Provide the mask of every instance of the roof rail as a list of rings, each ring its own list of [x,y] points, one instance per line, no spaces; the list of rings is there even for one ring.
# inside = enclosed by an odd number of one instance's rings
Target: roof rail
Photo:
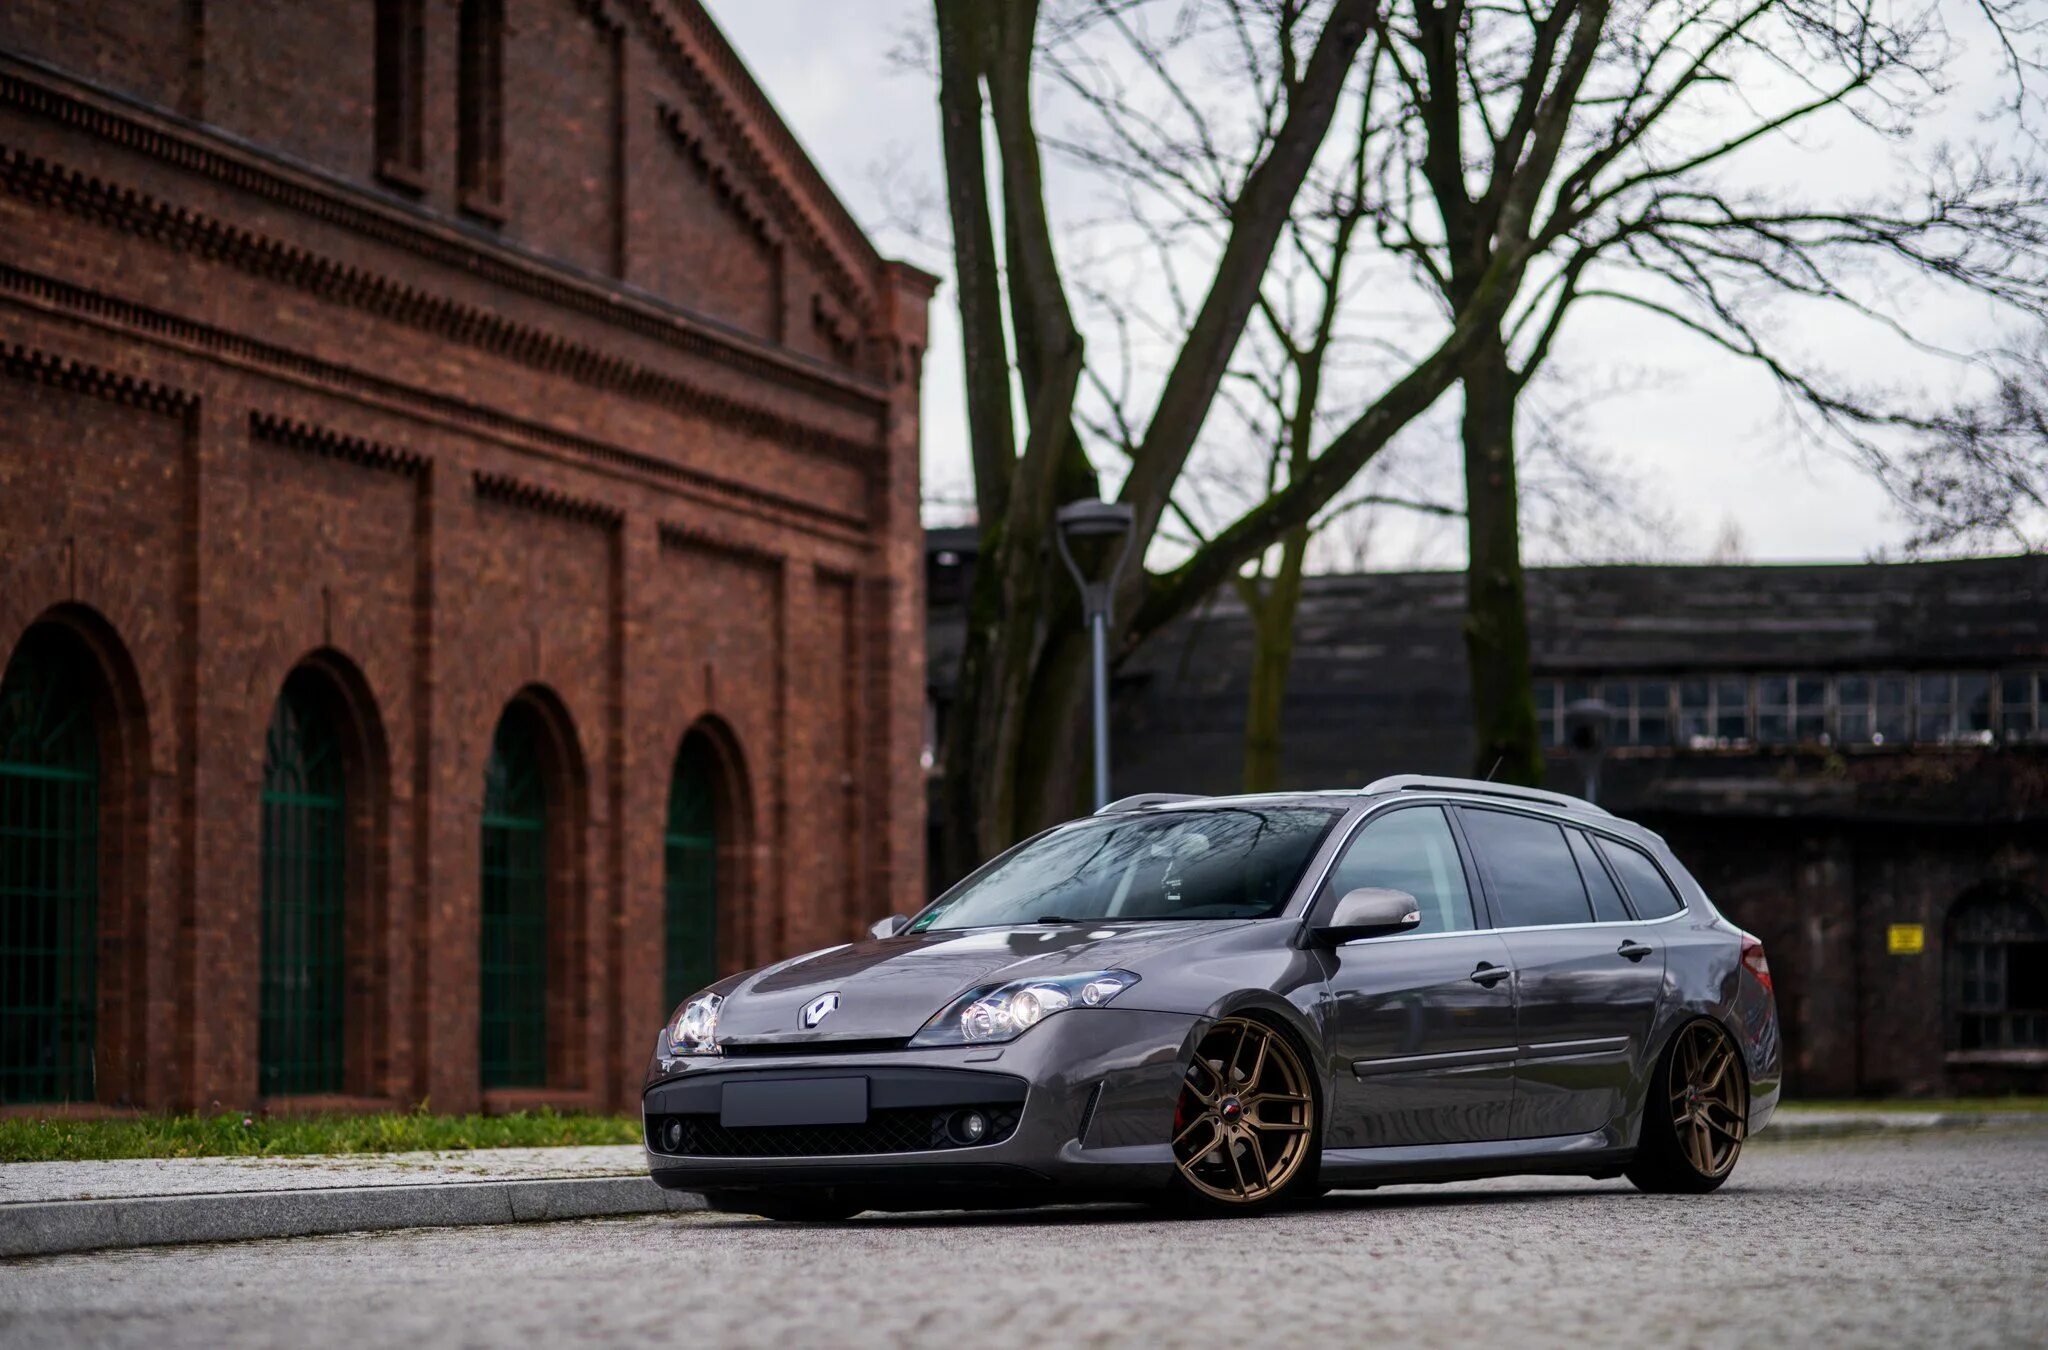
[[[1535,802],[1603,815],[1612,815],[1603,808],[1585,799],[1546,790],[1472,779],[1411,774],[1384,777],[1370,783],[1361,790],[1364,796],[1410,790],[1462,792]]]
[[[1130,795],[1108,803],[1092,813],[1097,816],[1122,813],[1157,806],[1201,799],[1199,794],[1153,792]]]

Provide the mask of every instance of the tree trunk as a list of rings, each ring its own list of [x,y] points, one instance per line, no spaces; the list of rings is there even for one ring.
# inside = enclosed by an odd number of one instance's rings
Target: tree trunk
[[[1017,559],[1009,552],[1018,546],[996,530],[985,531],[969,611],[959,674],[943,737],[941,848],[936,884],[949,884],[1021,838],[1083,809],[1088,652],[1078,599],[1064,574],[1052,576],[1042,536],[1032,539],[1027,559]]]
[[[1305,526],[1289,531],[1283,543],[1279,569],[1263,592],[1255,579],[1240,579],[1240,588],[1251,617],[1255,644],[1247,697],[1242,790],[1254,793],[1278,790],[1281,786],[1283,712],[1294,647],[1294,624],[1299,602],[1310,530]]]
[[[1516,385],[1503,340],[1496,333],[1479,341],[1460,368],[1465,402],[1462,425],[1468,516],[1468,586],[1465,636],[1470,668],[1473,720],[1476,737],[1475,773],[1504,782],[1538,786],[1543,777],[1543,757],[1534,708],[1524,572],[1521,561],[1514,430]]]

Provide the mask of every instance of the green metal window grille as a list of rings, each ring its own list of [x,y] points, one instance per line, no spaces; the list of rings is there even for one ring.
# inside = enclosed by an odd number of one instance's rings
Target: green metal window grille
[[[539,726],[533,713],[515,706],[500,722],[487,768],[482,832],[480,1056],[481,1082],[485,1088],[543,1086],[546,1080],[546,1042],[548,885],[546,800],[538,751]]]
[[[92,675],[81,660],[66,660],[60,647],[32,632],[0,678],[0,1103],[91,1101],[94,1097],[98,873],[99,772],[96,729],[88,694]]]
[[[276,703],[267,738],[261,809],[262,960],[260,993],[259,1084],[264,1095],[337,1093],[343,1090],[345,909],[344,866],[346,808],[340,739],[300,680],[289,681]]]
[[[700,736],[687,736],[675,762],[670,788],[666,833],[665,974],[667,1005],[672,1008],[716,979],[717,929],[717,809],[712,752]]]

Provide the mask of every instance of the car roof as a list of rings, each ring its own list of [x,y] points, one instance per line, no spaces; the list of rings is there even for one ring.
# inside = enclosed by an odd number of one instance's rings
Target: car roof
[[[1409,794],[1461,798],[1501,805],[1524,805],[1560,812],[1633,835],[1657,838],[1654,831],[1616,816],[1591,801],[1557,792],[1482,780],[1428,775],[1397,775],[1379,778],[1361,788],[1306,789],[1254,794],[1214,795],[1142,792],[1113,801],[1093,814],[1113,815],[1142,812],[1268,805],[1350,806],[1367,804],[1367,800]]]
[[[1213,807],[1253,805],[1330,805],[1335,801],[1357,801],[1363,797],[1390,797],[1396,793],[1424,793],[1500,799],[1612,818],[1611,812],[1579,797],[1506,783],[1488,783],[1481,778],[1444,778],[1430,774],[1396,774],[1387,778],[1376,778],[1365,787],[1302,789],[1285,793],[1241,793],[1211,797],[1190,793],[1139,793],[1121,798],[1098,810],[1095,815],[1123,815],[1129,811],[1156,811],[1181,807]]]

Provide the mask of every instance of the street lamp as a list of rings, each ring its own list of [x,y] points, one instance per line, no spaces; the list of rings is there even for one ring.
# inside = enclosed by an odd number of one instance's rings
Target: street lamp
[[[1597,803],[1600,768],[1609,746],[1614,716],[1613,711],[1603,700],[1582,698],[1568,705],[1565,710],[1565,740],[1582,775],[1583,797],[1590,803]]]
[[[1061,507],[1055,512],[1055,540],[1059,553],[1081,592],[1092,645],[1094,757],[1094,805],[1098,810],[1110,800],[1109,742],[1107,676],[1107,635],[1113,594],[1127,560],[1134,513],[1130,505],[1085,498]],[[1106,581],[1089,581],[1073,555],[1069,540],[1101,540],[1115,555]]]

